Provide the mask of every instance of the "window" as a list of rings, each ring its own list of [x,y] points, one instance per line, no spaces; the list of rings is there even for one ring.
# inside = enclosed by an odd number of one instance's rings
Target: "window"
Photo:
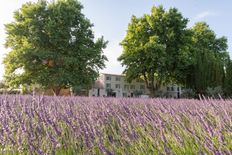
[[[135,89],[135,85],[131,85],[130,88],[131,89]]]
[[[167,87],[167,91],[170,91],[170,87]]]
[[[111,80],[111,76],[106,76],[106,80],[110,81]]]
[[[181,88],[177,87],[177,91],[181,90],[179,89]]]
[[[106,83],[106,88],[111,88],[111,84],[110,83]]]
[[[115,87],[116,88],[120,89],[120,84],[116,84]]]
[[[121,81],[121,78],[116,76],[116,81]]]
[[[172,85],[171,90],[172,91],[174,91],[174,87]]]
[[[128,85],[124,85],[124,89],[126,90],[130,87]]]
[[[140,85],[140,89],[143,90],[145,89],[145,86],[144,85]]]

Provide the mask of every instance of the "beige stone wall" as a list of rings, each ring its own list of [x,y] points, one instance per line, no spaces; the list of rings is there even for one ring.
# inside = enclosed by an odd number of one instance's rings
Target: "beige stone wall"
[[[131,92],[132,93],[137,90],[138,91],[142,91],[144,95],[145,94],[148,94],[149,92],[145,85],[144,81],[138,81],[134,80],[130,83],[129,83],[125,80],[125,76],[124,75],[106,74],[100,74],[98,81],[100,81],[102,83],[103,89],[101,87],[100,92],[100,96],[107,96],[107,94],[106,90],[110,88],[107,88],[107,84],[110,84],[112,89],[114,93],[115,92],[117,97],[123,97],[124,95],[127,96],[131,96]],[[97,96],[97,90],[98,89],[94,88],[89,91],[89,96]],[[141,85],[145,88],[144,89],[140,89]],[[120,89],[119,87],[116,87],[116,85],[120,85]],[[125,88],[125,85],[129,86],[127,87],[129,88]],[[109,77],[110,77],[110,80],[106,78]],[[133,87],[133,88],[131,87],[132,85]]]
[[[134,80],[130,83],[129,83],[125,80],[125,76],[123,75],[109,74],[103,73],[99,75],[98,81],[102,84],[103,88],[100,89],[100,96],[107,96],[107,94],[106,90],[110,88],[107,88],[107,84],[110,84],[112,90],[116,93],[116,97],[119,97],[130,96],[135,93],[133,92],[136,91],[142,91],[143,93],[143,95],[149,95],[150,92],[149,91],[146,87],[145,82],[140,80]],[[178,93],[177,89],[178,85],[166,85],[161,87],[159,91],[163,94],[166,94],[171,97],[177,97],[177,93]],[[89,92],[89,96],[97,96],[97,88],[92,88]],[[173,90],[167,91],[167,87],[173,87]],[[116,88],[116,85],[120,85],[120,88]],[[145,89],[141,89],[141,86],[145,87],[143,88]],[[129,87],[125,88],[125,85]],[[119,78],[120,80],[116,79]],[[133,87],[133,88],[131,87],[132,85]],[[181,89],[180,92],[181,94]],[[108,77],[110,78],[107,78]]]

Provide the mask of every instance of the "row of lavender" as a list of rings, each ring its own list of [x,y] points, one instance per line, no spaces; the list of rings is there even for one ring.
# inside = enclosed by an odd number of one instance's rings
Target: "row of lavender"
[[[199,100],[187,100],[183,99],[179,100],[171,99],[130,99],[70,97],[43,97],[21,96],[0,96],[0,152],[11,154],[115,154],[197,154],[232,154],[232,100],[213,100],[209,99]]]

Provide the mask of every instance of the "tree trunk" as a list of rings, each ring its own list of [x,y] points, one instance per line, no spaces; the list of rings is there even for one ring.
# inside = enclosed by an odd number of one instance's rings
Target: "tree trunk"
[[[150,95],[148,95],[152,98],[156,97],[155,96],[156,91],[155,90],[154,88],[150,88],[149,91],[150,91]]]
[[[154,98],[157,94],[156,95],[157,91],[161,88],[161,82],[157,80],[157,82],[155,85],[153,81],[152,84],[149,85],[149,87],[146,87],[149,89],[150,93],[150,97]]]
[[[55,96],[59,96],[61,89],[61,87],[54,87],[52,88],[54,95]]]
[[[154,72],[153,75],[151,74],[150,78],[146,76],[145,72],[143,75],[147,89],[149,90],[150,94],[149,96],[152,98],[156,97],[155,96],[156,91],[158,90],[160,85],[154,85]]]

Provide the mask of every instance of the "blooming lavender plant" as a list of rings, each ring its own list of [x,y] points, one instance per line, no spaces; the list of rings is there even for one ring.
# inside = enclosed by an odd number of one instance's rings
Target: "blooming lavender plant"
[[[37,96],[16,96],[0,96],[0,150],[3,150],[5,154],[86,154],[232,154],[232,100],[222,100],[206,99],[196,100],[182,99],[178,100],[172,99],[159,99],[107,98],[81,97],[59,97]]]

